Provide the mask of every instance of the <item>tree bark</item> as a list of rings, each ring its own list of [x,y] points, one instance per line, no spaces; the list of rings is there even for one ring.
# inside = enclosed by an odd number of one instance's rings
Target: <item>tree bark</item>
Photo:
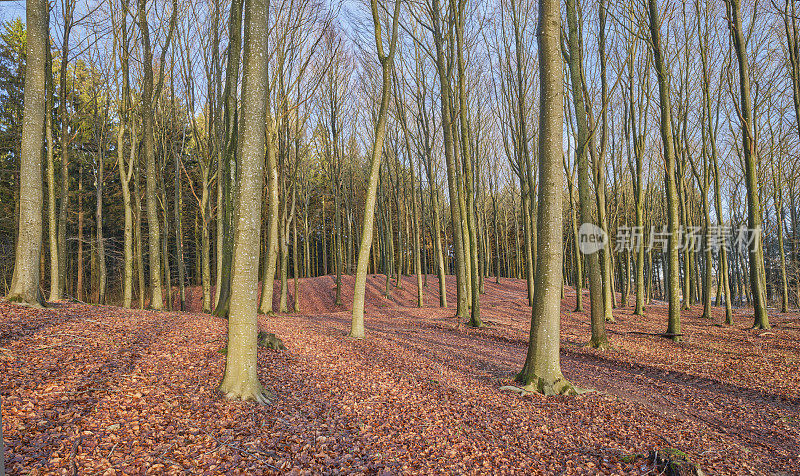
[[[650,34],[650,40],[659,87],[660,113],[660,128],[663,146],[665,165],[665,185],[667,197],[667,208],[669,237],[668,246],[668,267],[667,272],[669,309],[668,326],[666,335],[674,341],[681,341],[680,310],[679,251],[677,247],[680,220],[678,210],[678,199],[675,178],[676,159],[673,140],[671,110],[672,111],[669,89],[669,78],[662,50],[660,29],[661,23],[656,0],[648,0],[648,10]]]
[[[42,162],[44,157],[46,100],[46,60],[49,36],[48,31],[48,3],[44,0],[28,0],[26,7],[26,71],[24,87],[24,102],[20,166],[19,227],[16,245],[13,276],[10,291],[7,297],[9,301],[39,307],[45,305],[39,289],[40,275],[40,261],[43,236],[43,199]]]
[[[560,2],[556,0],[540,0],[538,29],[540,86],[539,184],[539,201],[537,223],[537,261],[534,299],[528,351],[525,363],[516,380],[528,390],[549,394],[575,394],[575,389],[563,376],[560,366],[560,318],[563,251],[562,244],[562,202],[563,180],[562,170],[563,110],[563,79],[560,50]]]
[[[351,327],[348,336],[357,339],[363,339],[365,335],[364,330],[364,311],[366,280],[369,257],[373,239],[373,224],[378,181],[383,150],[392,82],[392,71],[397,41],[400,4],[400,0],[395,0],[394,12],[392,18],[392,30],[388,54],[384,52],[383,41],[381,30],[381,21],[379,17],[377,0],[371,0],[371,5],[377,54],[382,70],[382,90],[374,141],[370,164],[370,172],[368,186],[366,192],[361,241],[359,250],[355,282],[353,307]]]
[[[262,192],[264,168],[265,133],[264,126],[266,118],[267,70],[266,62],[268,33],[267,24],[268,9],[267,0],[248,0],[245,21],[245,42],[242,101],[249,106],[243,110],[241,127],[242,131],[241,155],[239,164],[241,175],[237,197],[237,218],[232,265],[227,349],[225,374],[219,390],[229,398],[264,402],[270,397],[260,383],[257,372],[257,293],[261,222]]]
[[[741,0],[725,0],[731,36],[739,66],[740,94],[739,110],[742,133],[742,143],[744,152],[745,180],[747,192],[748,215],[747,219],[750,232],[756,234],[752,245],[748,247],[750,283],[754,310],[754,321],[753,328],[767,329],[771,327],[768,319],[766,297],[764,286],[765,280],[764,257],[761,235],[762,218],[757,176],[758,160],[754,129],[748,59],[741,17]]]
[[[596,201],[591,198],[589,167],[589,147],[593,147],[589,127],[584,91],[582,84],[583,70],[582,61],[582,43],[580,39],[578,25],[578,17],[576,9],[576,0],[567,0],[566,6],[569,40],[569,66],[577,132],[576,139],[576,158],[578,162],[578,189],[582,223],[596,224],[595,217],[595,211]],[[590,312],[592,335],[588,345],[595,348],[604,349],[609,347],[605,326],[603,283],[599,260],[597,253],[590,253],[585,255],[586,267],[589,283],[590,303]]]

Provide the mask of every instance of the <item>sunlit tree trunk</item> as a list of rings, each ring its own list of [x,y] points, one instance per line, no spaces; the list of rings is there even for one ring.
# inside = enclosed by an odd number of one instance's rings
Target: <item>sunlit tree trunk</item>
[[[595,224],[595,209],[596,201],[591,198],[589,156],[588,148],[593,147],[590,133],[584,93],[581,79],[583,75],[582,58],[582,45],[579,34],[576,0],[567,0],[566,9],[569,38],[569,66],[577,132],[576,139],[576,155],[578,171],[578,187],[581,221],[583,223]],[[602,276],[597,252],[585,255],[586,268],[589,284],[591,325],[592,335],[588,346],[600,349],[606,349],[609,345],[605,328],[604,300]]]
[[[157,310],[163,307],[161,272],[160,227],[157,209],[157,182],[155,156],[153,140],[153,82],[152,53],[150,42],[146,0],[138,0],[139,25],[144,58],[143,63],[143,83],[141,97],[142,119],[142,139],[146,165],[146,200],[148,231],[150,285],[151,289],[150,307]]]
[[[58,258],[59,262],[58,271],[59,276],[56,296],[51,295],[50,300],[63,299],[66,283],[67,239],[66,229],[68,220],[69,188],[69,168],[71,133],[69,127],[70,122],[67,108],[68,104],[67,93],[67,71],[70,49],[70,35],[73,24],[73,16],[76,2],[72,0],[66,0],[62,2],[63,24],[62,50],[61,54],[59,73],[59,108],[58,113],[60,125],[61,175],[61,184],[58,223]]]
[[[155,152],[153,122],[154,118],[153,111],[154,101],[158,98],[164,75],[163,67],[165,55],[169,47],[175,26],[175,20],[177,12],[177,0],[173,0],[173,10],[168,33],[161,56],[158,86],[154,86],[153,63],[153,56],[150,41],[146,0],[138,0],[139,25],[143,54],[143,80],[141,100],[143,150],[146,163],[146,200],[148,227],[148,248],[151,295],[150,307],[157,310],[163,308],[161,265],[161,233],[158,212],[157,194],[159,193]]]
[[[563,78],[560,45],[560,2],[556,0],[540,0],[538,30],[540,85],[539,188],[539,200],[537,224],[537,261],[534,299],[527,357],[522,370],[515,379],[527,389],[546,394],[570,394],[575,392],[574,387],[563,377],[560,366],[560,318],[563,250],[562,245],[562,203],[563,181],[562,169],[563,113]]]
[[[675,179],[676,160],[673,139],[669,79],[665,59],[662,52],[661,31],[661,23],[656,0],[648,0],[648,13],[650,33],[650,44],[652,49],[655,69],[659,87],[660,113],[660,128],[663,146],[665,165],[665,185],[667,197],[667,208],[669,239],[668,245],[667,284],[668,299],[669,303],[667,336],[675,341],[681,341],[680,312],[680,292],[679,269],[678,230],[680,223],[678,207],[678,197]]]
[[[752,245],[748,246],[750,283],[754,310],[754,321],[753,328],[764,329],[770,328],[767,312],[766,296],[764,287],[765,277],[763,245],[761,235],[762,214],[758,188],[758,179],[757,174],[758,160],[754,129],[748,59],[741,17],[741,0],[725,0],[731,36],[739,66],[740,97],[738,114],[740,115],[745,169],[745,181],[747,192],[748,216],[748,229],[756,235]]]
[[[466,280],[468,276],[466,269],[466,254],[464,249],[463,226],[459,197],[458,173],[455,154],[456,154],[453,133],[451,91],[450,79],[445,54],[445,47],[441,22],[439,0],[432,0],[432,16],[433,32],[436,54],[435,62],[441,90],[440,99],[442,112],[441,116],[448,184],[453,245],[455,256],[456,283],[457,291],[457,307],[456,316],[459,320],[466,317],[467,310],[468,286]]]
[[[7,297],[9,301],[38,307],[45,304],[39,289],[40,275],[40,261],[43,236],[43,185],[42,162],[44,158],[46,101],[46,77],[48,38],[48,3],[44,0],[29,0],[26,5],[26,70],[24,88],[24,103],[21,145],[20,170],[19,226],[16,245],[13,276],[10,291]]]
[[[228,325],[228,341],[225,374],[219,390],[229,398],[264,402],[270,397],[260,383],[257,372],[257,293],[261,222],[262,193],[264,165],[267,76],[266,56],[268,31],[267,26],[268,7],[267,0],[248,0],[245,16],[245,42],[242,101],[249,106],[243,110],[241,126],[241,153],[239,164],[241,175],[237,196],[237,218],[231,277],[231,292]]]
[[[469,250],[467,266],[470,267],[469,276],[470,282],[469,286],[471,302],[469,327],[484,327],[480,315],[480,273],[479,269],[477,219],[475,208],[475,187],[473,183],[473,174],[470,129],[468,119],[467,86],[466,68],[464,57],[465,44],[464,35],[466,0],[450,0],[457,3],[455,10],[455,21],[458,81],[457,82],[460,132],[461,157],[464,167],[464,184],[466,199],[462,217],[466,224],[467,235],[464,241],[465,249]]]
[[[57,222],[56,178],[55,174],[54,151],[52,102],[53,92],[52,58],[50,48],[46,48],[46,101],[45,108],[46,116],[45,129],[47,149],[46,161],[47,167],[47,196],[48,200],[47,205],[48,227],[49,261],[50,289],[49,294],[51,302],[61,298],[61,289],[59,271],[60,262],[59,257]]]
[[[359,339],[364,339],[364,310],[367,270],[373,238],[373,226],[378,180],[385,135],[392,84],[392,72],[398,34],[399,14],[401,1],[395,0],[393,16],[391,20],[392,28],[388,54],[384,49],[377,0],[371,0],[371,5],[377,54],[382,69],[382,84],[381,99],[375,131],[374,142],[370,162],[370,172],[365,201],[362,230],[355,281],[354,296],[351,327],[348,336]]]

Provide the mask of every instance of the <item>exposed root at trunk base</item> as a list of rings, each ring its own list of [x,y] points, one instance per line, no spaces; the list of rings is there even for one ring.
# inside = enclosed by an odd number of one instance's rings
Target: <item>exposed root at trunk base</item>
[[[259,346],[267,348],[274,350],[279,350],[286,349],[281,339],[274,334],[263,331],[259,331],[257,339]]]
[[[232,400],[251,401],[260,404],[269,404],[271,401],[271,396],[266,392],[262,390],[260,393],[254,391],[234,392],[236,391],[228,392],[224,392],[226,399]]]
[[[600,339],[592,339],[584,346],[602,351],[614,349],[613,348],[606,338],[604,337]]]
[[[704,473],[698,465],[690,460],[688,456],[683,452],[674,448],[662,448],[651,451],[649,458],[652,463],[660,473],[669,476],[704,476]]]
[[[20,294],[10,294],[5,298],[9,302],[21,306],[29,307],[37,309],[42,309],[47,307],[46,302],[43,298],[40,293],[36,292],[37,296],[33,298]]]
[[[525,378],[521,373],[516,376],[515,381],[525,385],[519,389],[528,393],[538,393],[546,396],[561,395],[576,395],[583,392],[578,388],[573,385],[561,375],[555,378],[543,378],[534,375],[527,383]]]
[[[269,404],[273,396],[266,391],[258,380],[253,381],[250,379],[244,379],[237,382],[233,381],[224,380],[220,386],[219,390],[224,394],[227,399],[231,400],[252,401],[261,404]]]

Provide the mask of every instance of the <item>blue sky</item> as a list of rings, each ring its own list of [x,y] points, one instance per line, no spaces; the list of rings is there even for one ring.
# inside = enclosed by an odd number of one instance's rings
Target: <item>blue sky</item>
[[[25,18],[25,0],[0,0],[0,21],[3,22],[12,20],[17,17],[21,17],[24,22]]]

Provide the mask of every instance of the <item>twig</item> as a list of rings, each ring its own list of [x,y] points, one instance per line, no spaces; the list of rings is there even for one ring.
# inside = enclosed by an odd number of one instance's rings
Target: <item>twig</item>
[[[108,327],[112,327],[109,324],[95,320],[87,318],[83,318],[82,320],[93,323],[106,326]]]
[[[88,337],[74,334],[66,333],[54,333],[56,334],[52,334],[52,336],[62,336],[73,337],[75,339],[91,339]]]
[[[164,458],[167,452],[175,446],[175,443],[173,443],[165,450],[164,451],[159,457],[159,459]]]
[[[75,462],[75,457],[77,453],[78,448],[82,440],[82,436],[78,435],[73,444],[70,454],[70,459],[69,457],[70,462],[71,474],[75,475],[78,474],[77,465]]]
[[[39,350],[56,347],[61,346],[73,346],[80,347],[80,346],[72,344],[75,340],[79,340],[76,338],[74,338],[66,342],[52,344],[40,346],[34,349],[35,350]]]
[[[106,459],[110,461],[110,458],[113,453],[115,450],[118,444],[119,443],[115,443],[112,447],[112,448],[109,453],[105,459]]]

